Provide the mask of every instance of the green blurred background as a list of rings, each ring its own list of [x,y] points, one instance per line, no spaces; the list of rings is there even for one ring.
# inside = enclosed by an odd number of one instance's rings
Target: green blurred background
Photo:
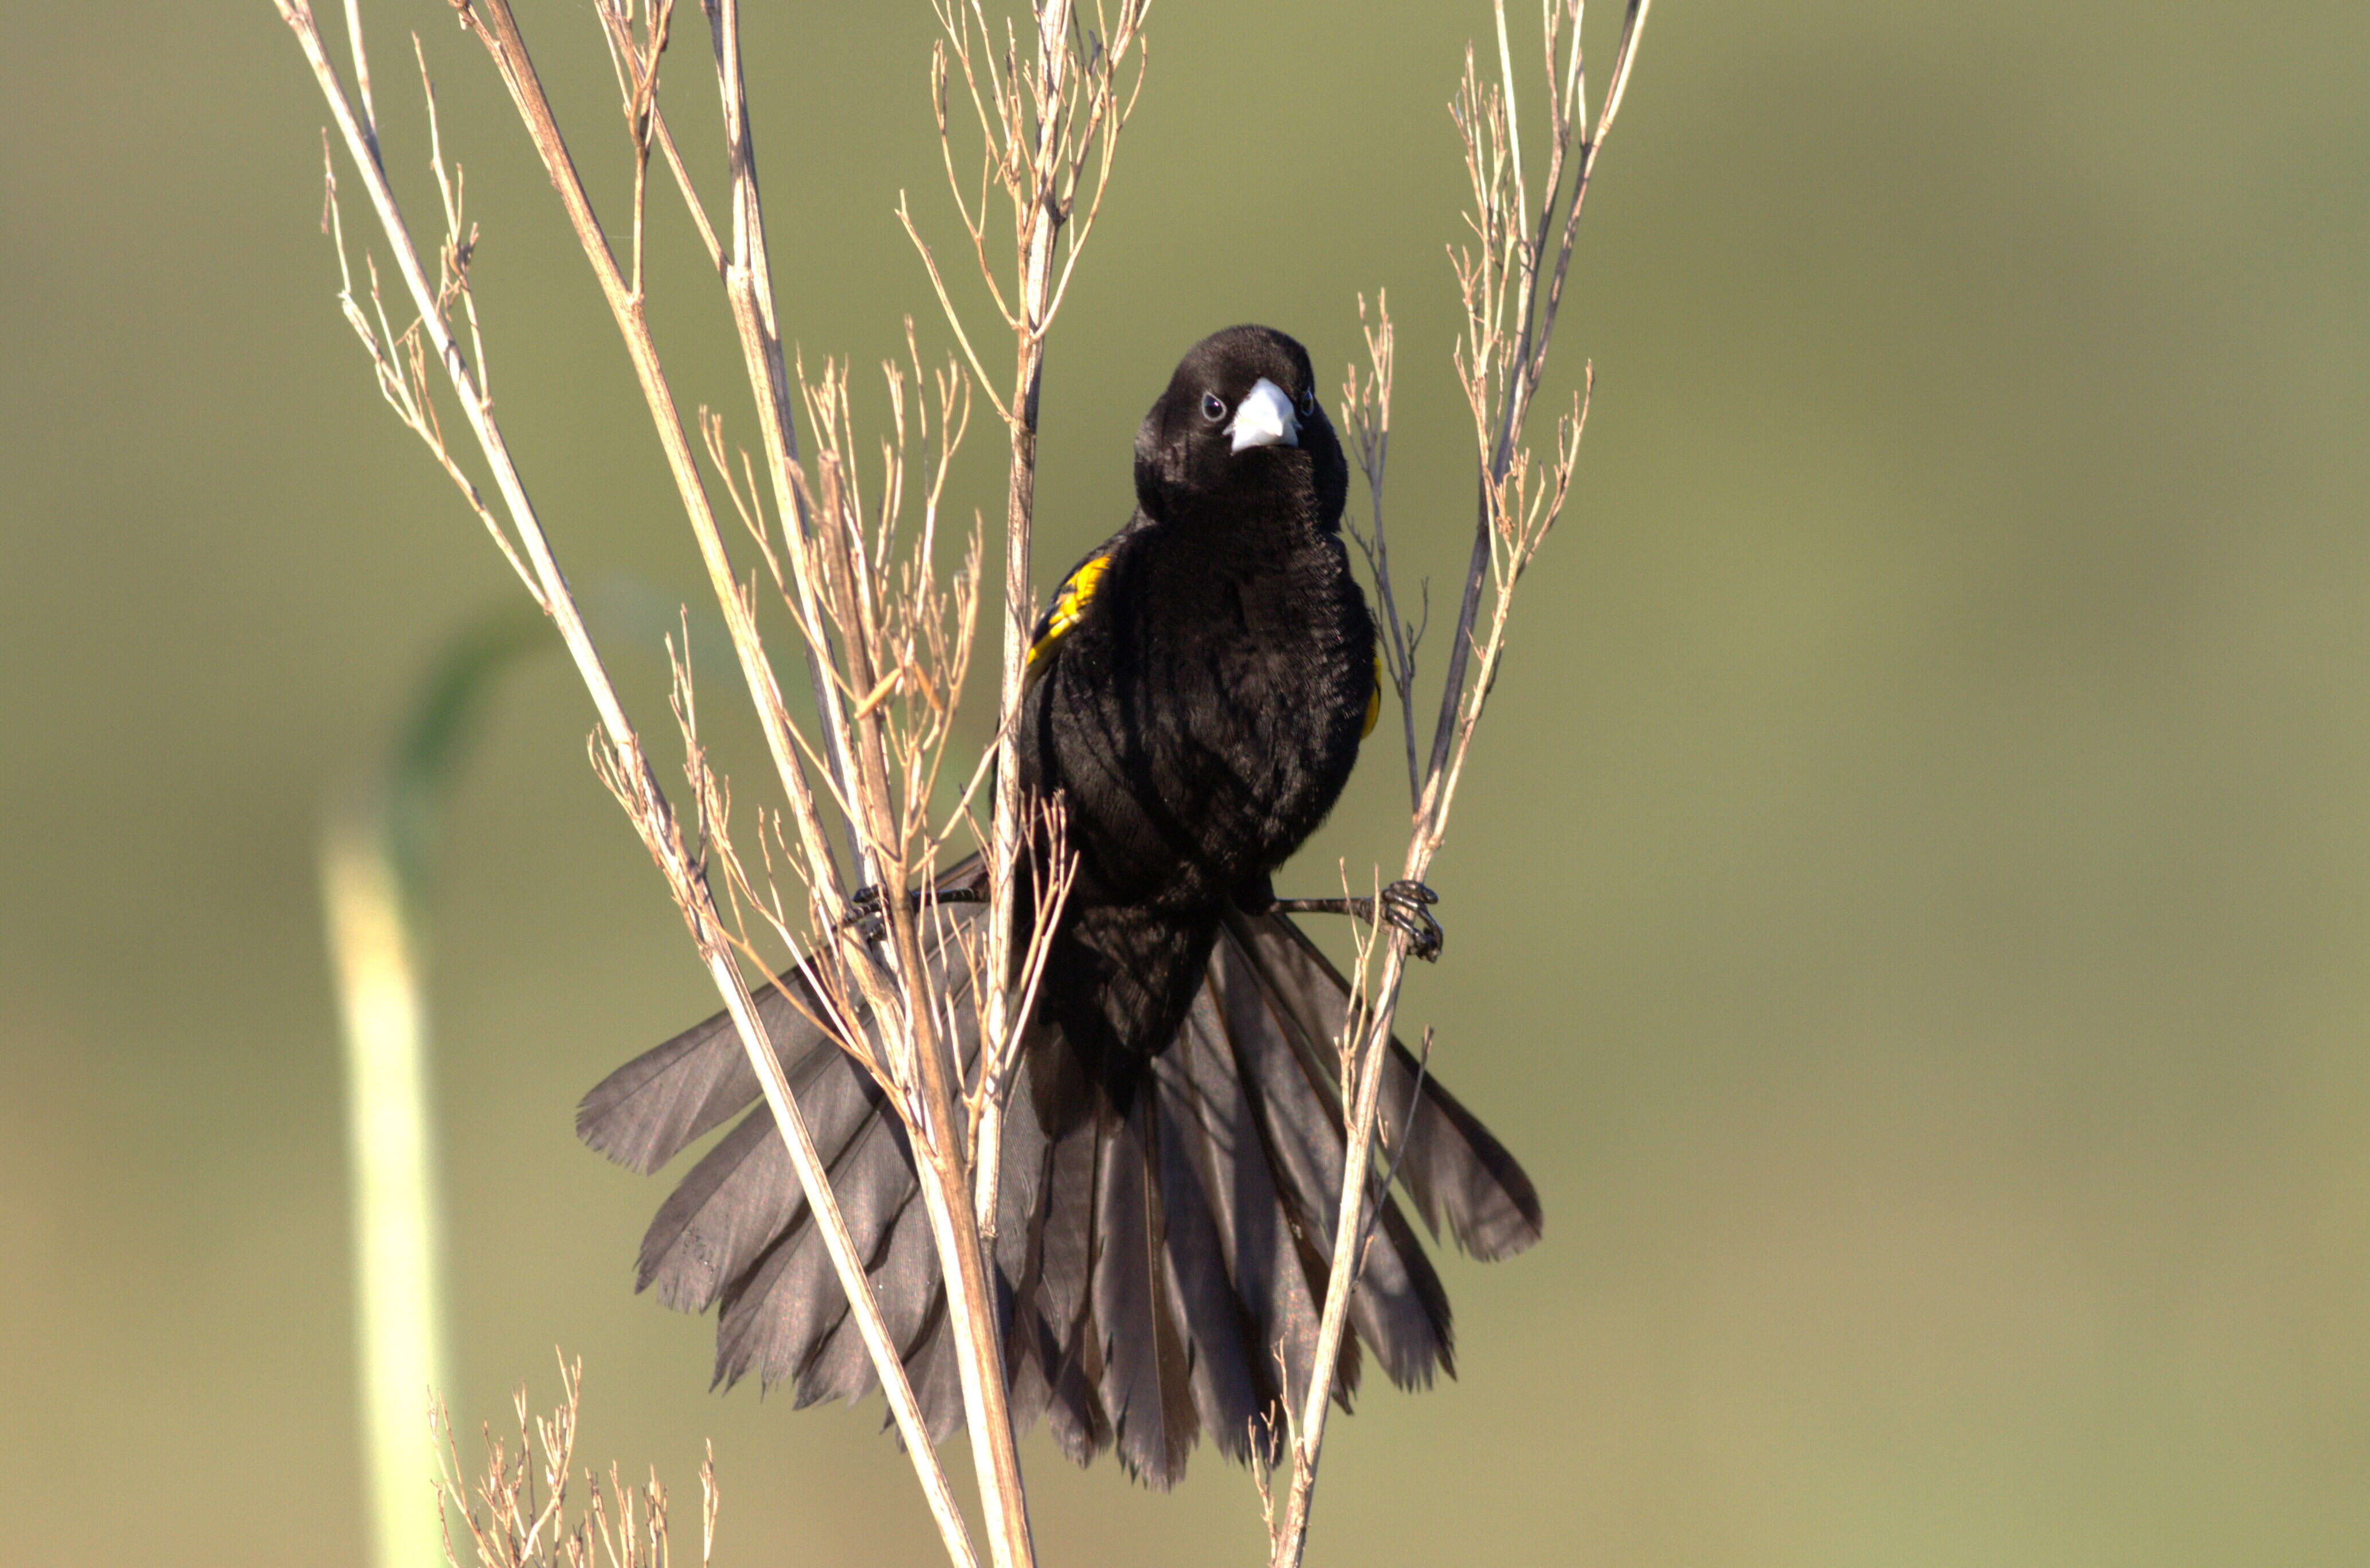
[[[1601,173],[1557,353],[1562,387],[1593,357],[1600,381],[1576,502],[1538,571],[1444,857],[1448,960],[1412,981],[1406,1017],[1444,1031],[1437,1066],[1531,1163],[1551,1216],[1546,1245],[1505,1266],[1451,1263],[1463,1375],[1423,1397],[1375,1392],[1329,1447],[1315,1561],[1748,1565],[2350,1563],[2370,1558],[2370,566],[2364,554],[2369,14],[2355,4],[1663,4]],[[318,215],[321,105],[269,5],[17,8],[0,147],[0,1454],[12,1554],[27,1562],[357,1562],[362,1551],[338,1060],[311,855],[323,800],[374,758],[436,650],[513,588],[491,548],[378,402],[342,322]],[[587,1361],[586,1458],[655,1464],[682,1495],[714,1437],[727,1562],[926,1562],[935,1551],[904,1461],[863,1412],[705,1393],[711,1329],[629,1293],[634,1242],[662,1191],[578,1147],[569,1108],[599,1074],[712,1006],[656,876],[583,760],[590,710],[560,660],[541,659],[504,686],[454,799],[430,906],[460,1422],[500,1416],[517,1380],[549,1400],[555,1343]],[[1152,76],[1048,370],[1040,582],[1123,517],[1133,425],[1188,341],[1243,317],[1283,326],[1336,368],[1356,349],[1354,292],[1389,286],[1403,344],[1392,518],[1403,572],[1452,581],[1470,522],[1465,427],[1445,371],[1461,174],[1443,103],[1485,8],[1164,5],[1152,17]],[[477,273],[500,410],[569,568],[696,598],[703,586],[607,318],[480,54],[429,0],[370,6],[381,118],[414,217],[431,211],[405,30],[423,31],[485,237]],[[749,43],[787,329],[810,353],[889,352],[908,310],[945,346],[892,208],[903,185],[941,244],[953,236],[923,100],[929,12],[911,6],[752,7]],[[1048,1563],[1252,1562],[1260,1532],[1248,1479],[1204,1454],[1177,1496],[1064,1466],[1040,1435],[1026,1447]],[[687,404],[712,401],[751,439],[725,321],[662,195],[657,317]],[[589,6],[531,0],[522,16],[615,222],[623,150]],[[1398,855],[1402,778],[1380,751],[1294,881]],[[690,9],[671,101],[714,190],[713,102]],[[616,647],[628,698],[662,731],[662,663]],[[710,737],[754,792],[758,754],[717,691]],[[996,506],[995,435],[980,426],[962,501]]]

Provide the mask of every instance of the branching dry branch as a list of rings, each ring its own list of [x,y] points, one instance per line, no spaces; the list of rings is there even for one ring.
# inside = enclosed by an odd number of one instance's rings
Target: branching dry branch
[[[669,1568],[671,1561],[667,1493],[653,1472],[641,1485],[627,1484],[614,1462],[604,1480],[587,1469],[582,1474],[587,1494],[584,1506],[571,1516],[568,1508],[581,1404],[581,1362],[560,1357],[561,1401],[547,1417],[531,1417],[523,1385],[514,1394],[516,1434],[514,1443],[485,1431],[486,1461],[473,1483],[465,1480],[448,1410],[440,1399],[431,1406],[431,1427],[437,1443],[437,1495],[443,1528],[443,1552],[450,1568],[463,1568],[453,1534],[455,1518],[468,1539],[476,1568]],[[701,1568],[711,1562],[719,1500],[711,1448],[702,1465]]]
[[[979,6],[939,12],[983,117],[986,161],[1013,202],[1018,281],[998,303],[1016,336],[1016,377],[1008,399],[988,393],[1011,425],[1003,674],[1006,733],[986,850],[993,908],[984,929],[949,922],[934,900],[937,856],[968,815],[984,767],[945,818],[932,814],[981,609],[981,542],[975,519],[951,578],[938,567],[943,479],[968,423],[972,382],[954,366],[926,371],[909,339],[909,364],[888,367],[891,433],[878,444],[879,488],[869,488],[845,365],[793,377],[777,325],[734,0],[704,0],[723,112],[731,213],[719,238],[665,122],[661,67],[674,19],[674,0],[596,0],[633,172],[624,259],[599,220],[508,0],[449,0],[455,19],[484,46],[545,167],[619,331],[716,595],[781,786],[783,806],[755,819],[763,868],[754,872],[734,846],[729,787],[708,768],[685,663],[673,698],[697,819],[687,845],[591,645],[501,441],[482,382],[482,352],[457,169],[448,178],[430,91],[431,136],[447,235],[431,292],[384,177],[374,122],[350,110],[305,0],[274,0],[306,52],[412,293],[419,320],[397,334],[373,288],[367,315],[349,282],[341,299],[391,408],[429,447],[563,633],[602,718],[592,758],[666,877],[757,1069],[953,1560],[974,1555],[835,1203],[753,1011],[736,958],[763,962],[746,924],[753,910],[809,981],[826,1032],[877,1077],[910,1136],[956,1324],[958,1360],[994,1559],[1004,1568],[1033,1561],[979,1215],[993,1216],[1001,1100],[1069,877],[1058,808],[1021,814],[1007,737],[1031,604],[1027,571],[1038,381],[1047,330],[1108,184],[1114,135],[1134,94],[1118,89],[1118,63],[1136,46],[1143,0],[1084,29],[1064,0],[1039,8],[1037,58],[1022,62],[1007,29],[1002,60],[984,60],[993,35]],[[762,459],[731,461],[722,416],[701,410],[700,443],[765,570],[745,580],[730,560],[708,484],[650,329],[645,259],[649,167],[655,150],[669,167],[723,284],[756,409]],[[806,659],[817,717],[811,732],[790,714],[758,631],[757,583],[768,578]],[[467,415],[511,517],[506,530],[446,445],[425,364],[432,350]],[[886,940],[867,940],[850,907],[829,824],[835,817],[883,920]],[[1026,951],[1013,951],[1014,857],[1027,848],[1041,866]],[[368,80],[357,5],[349,5],[357,81]],[[802,462],[796,417],[803,409],[816,451]],[[346,253],[332,182],[325,215]],[[466,316],[470,354],[452,332],[455,306]],[[709,881],[719,868],[731,918],[719,912]],[[958,1060],[957,1040],[977,1039],[976,1062]],[[986,262],[982,228],[966,214],[975,253]],[[792,872],[798,892],[786,899],[775,871]],[[936,58],[941,109],[949,52]]]
[[[419,313],[416,327],[443,368],[494,478],[539,602],[554,620],[600,716],[593,744],[599,767],[665,877],[747,1052],[791,1156],[949,1553],[960,1565],[976,1562],[962,1518],[928,1438],[915,1398],[814,1147],[755,1012],[708,886],[706,864],[687,846],[578,611],[472,366],[451,332],[449,296],[431,287],[370,134],[354,114],[306,0],[274,0],[295,36],[368,191],[383,235]],[[828,908],[841,907],[837,878],[789,732],[787,714],[756,641],[750,605],[737,590],[682,437],[648,331],[599,231],[504,6],[495,0],[484,9],[462,13],[477,25],[531,128],[619,320],[723,601],[728,620],[790,798],[814,886]],[[886,999],[885,982],[851,938],[848,966]],[[373,344],[399,340],[385,329]]]
[[[1429,763],[1416,770],[1412,713],[1414,647],[1421,630],[1403,618],[1391,583],[1380,495],[1387,442],[1392,341],[1386,312],[1367,333],[1371,373],[1362,381],[1353,368],[1345,395],[1346,421],[1374,504],[1368,558],[1375,573],[1388,669],[1405,709],[1414,818],[1402,876],[1421,882],[1442,842],[1477,724],[1501,668],[1514,590],[1566,503],[1588,406],[1585,389],[1559,420],[1544,478],[1523,438],[1551,339],[1591,172],[1625,91],[1650,0],[1628,0],[1605,104],[1590,128],[1581,32],[1584,0],[1545,0],[1542,33],[1548,127],[1546,173],[1535,225],[1517,121],[1517,90],[1502,0],[1495,0],[1499,79],[1484,85],[1468,49],[1464,77],[1451,105],[1471,184],[1470,246],[1450,248],[1467,318],[1453,358],[1475,425],[1479,498],[1475,543],[1452,639]],[[1369,1171],[1375,1155],[1381,1083],[1409,947],[1405,935],[1393,931],[1370,991],[1366,986],[1375,942],[1363,945],[1357,972],[1360,997],[1342,1032],[1350,1147],[1314,1366],[1334,1366],[1363,1254],[1373,1182],[1345,1179],[1347,1170]],[[1293,1473],[1280,1519],[1268,1498],[1272,1568],[1297,1568],[1305,1550],[1309,1510],[1329,1405],[1330,1378],[1314,1378],[1289,1444]]]
[[[987,986],[982,1060],[992,1069],[1009,1059],[1027,1013],[1014,1005],[1019,991],[1035,989],[1034,969],[1011,952],[1018,856],[1027,835],[1015,746],[1028,640],[1036,604],[1030,564],[1041,380],[1047,337],[1109,185],[1118,137],[1142,87],[1146,60],[1141,32],[1150,0],[1118,0],[1115,11],[1097,0],[1094,27],[1084,27],[1071,0],[1040,0],[1034,8],[1036,52],[1024,55],[1009,22],[999,42],[978,0],[932,0],[945,38],[934,48],[929,84],[947,182],[984,287],[1015,343],[1010,395],[998,397],[937,261],[901,194],[898,213],[973,375],[1007,425],[1011,445],[1007,502],[998,735],[987,861],[990,878],[984,973],[1005,978]],[[995,1235],[1002,1127],[1001,1070],[982,1074],[972,1204],[982,1235]],[[968,198],[957,167],[949,107],[951,81],[960,73],[980,134],[977,191]],[[1005,192],[1013,224],[1012,276],[1004,277],[986,239],[990,186]],[[1131,54],[1136,66],[1133,83],[1122,79]]]

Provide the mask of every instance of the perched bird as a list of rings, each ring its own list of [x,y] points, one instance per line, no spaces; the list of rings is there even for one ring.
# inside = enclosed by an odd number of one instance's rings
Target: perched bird
[[[1334,1046],[1350,986],[1292,922],[1292,912],[1339,910],[1392,920],[1429,956],[1439,949],[1425,889],[1399,883],[1381,900],[1276,900],[1269,878],[1326,817],[1346,782],[1379,698],[1374,627],[1340,536],[1348,468],[1299,343],[1269,329],[1238,326],[1194,346],[1143,422],[1134,449],[1137,509],[1127,525],[1070,571],[1036,628],[1018,748],[1026,790],[1063,798],[1077,877],[1056,929],[1007,1116],[995,1247],[1015,1421],[1046,1420],[1062,1450],[1082,1465],[1108,1446],[1144,1482],[1173,1485],[1201,1432],[1235,1458],[1250,1458],[1252,1424],[1308,1389],[1347,1141]],[[716,1381],[790,1379],[798,1404],[869,1390],[875,1376],[782,1145],[729,1020],[719,1015],[635,1060],[592,1090],[578,1112],[579,1136],[612,1159],[648,1173],[734,1115],[742,1117],[686,1174],[643,1239],[638,1284],[686,1311],[720,1307]],[[823,1037],[795,970],[759,995],[759,1008],[878,1292],[934,1438],[954,1431],[963,1413],[943,1291],[903,1129],[865,1072]],[[1522,1251],[1541,1234],[1537,1195],[1513,1156],[1395,1041],[1382,1093],[1386,1159],[1425,1227],[1486,1260]],[[1401,1387],[1454,1370],[1450,1309],[1438,1276],[1398,1202],[1384,1198],[1331,1388],[1345,1406],[1359,1383],[1360,1341]],[[942,899],[977,898],[977,862],[949,872]],[[941,912],[978,919],[975,902]]]

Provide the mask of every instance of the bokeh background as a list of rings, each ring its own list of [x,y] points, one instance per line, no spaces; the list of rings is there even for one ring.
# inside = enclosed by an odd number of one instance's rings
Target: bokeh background
[[[1421,1397],[1373,1392],[1329,1446],[1315,1562],[1766,1565],[2352,1563],[2370,1556],[2370,559],[2367,13],[2356,4],[1663,4],[1595,190],[1557,353],[1561,387],[1593,357],[1600,379],[1576,502],[1536,573],[1439,875],[1452,941],[1405,1014],[1444,1032],[1438,1067],[1531,1163],[1549,1207],[1547,1242],[1508,1265],[1452,1264],[1462,1377]],[[11,1554],[31,1562],[354,1563],[364,1551],[337,1051],[312,858],[323,801],[373,764],[437,650],[515,591],[486,541],[379,404],[343,324],[318,219],[321,106],[270,6],[21,7],[0,63],[0,1468]],[[459,1420],[499,1418],[516,1382],[549,1400],[555,1343],[586,1359],[586,1458],[653,1465],[683,1493],[715,1440],[727,1563],[923,1562],[935,1551],[905,1465],[864,1411],[706,1393],[711,1328],[629,1293],[634,1241],[661,1192],[577,1147],[569,1109],[600,1073],[711,1007],[660,883],[583,760],[590,710],[559,659],[543,657],[505,683],[454,793],[429,905]],[[1389,287],[1403,345],[1392,513],[1404,571],[1453,581],[1470,525],[1465,426],[1445,370],[1461,174],[1443,103],[1487,9],[1484,6],[1159,6],[1149,84],[1048,370],[1041,582],[1123,517],[1133,423],[1188,341],[1243,317],[1283,325],[1336,368],[1355,350],[1355,292]],[[696,600],[702,584],[606,316],[481,57],[430,0],[369,6],[382,120],[416,218],[431,209],[405,31],[421,30],[485,236],[477,273],[500,412],[570,571]],[[749,41],[787,329],[810,354],[888,352],[911,311],[934,353],[947,343],[892,211],[902,186],[941,244],[953,236],[924,101],[925,6],[753,6]],[[1206,1454],[1172,1497],[1064,1465],[1040,1435],[1026,1448],[1049,1563],[1252,1562],[1260,1531],[1248,1479]],[[658,320],[685,395],[748,425],[724,320],[662,194]],[[589,6],[528,1],[521,13],[616,219],[623,152]],[[1299,870],[1308,884],[1398,853],[1401,781],[1382,751]],[[711,183],[719,162],[695,17],[673,62],[679,127]],[[613,658],[648,723],[665,715],[651,639],[621,638]],[[963,501],[996,506],[995,439],[981,426]],[[728,764],[755,758],[719,695],[708,721]]]

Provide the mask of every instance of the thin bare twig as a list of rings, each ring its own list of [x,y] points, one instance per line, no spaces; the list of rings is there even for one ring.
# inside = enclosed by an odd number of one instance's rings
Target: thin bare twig
[[[1395,347],[1386,290],[1377,294],[1375,319],[1369,323],[1364,294],[1358,297],[1361,326],[1368,353],[1370,372],[1362,379],[1353,364],[1346,374],[1342,392],[1343,421],[1352,452],[1368,490],[1372,533],[1366,536],[1351,529],[1378,585],[1389,582],[1388,552],[1382,502],[1383,483],[1387,458]],[[1414,724],[1413,690],[1416,650],[1423,628],[1400,620],[1394,602],[1383,594],[1380,650],[1386,674],[1398,699],[1411,807],[1420,803],[1421,790]]]
[[[945,36],[932,54],[932,98],[948,183],[991,302],[1013,335],[1015,360],[1008,396],[998,396],[949,293],[946,280],[901,196],[899,214],[968,363],[1007,424],[1011,443],[1006,514],[999,716],[987,859],[989,886],[981,1084],[1001,1087],[1027,1011],[1015,1006],[1025,964],[1015,964],[1012,950],[1018,861],[1027,837],[1018,778],[1018,715],[1035,601],[1030,565],[1041,381],[1047,337],[1110,177],[1116,142],[1143,82],[1142,28],[1150,0],[1120,0],[1115,14],[1099,11],[1091,35],[1076,27],[1072,0],[1038,0],[1034,62],[1023,63],[1008,30],[1000,49],[977,0],[932,0]],[[972,1205],[983,1235],[995,1233],[1003,1101],[985,1095],[976,1123]],[[947,106],[952,67],[962,75],[981,133],[979,193],[968,200],[955,167]],[[986,191],[991,182],[1004,190],[1014,224],[1014,275],[1007,287],[984,239]],[[1138,63],[1134,84],[1122,92],[1121,70],[1132,52]]]
[[[451,1528],[458,1518],[478,1568],[668,1568],[671,1559],[667,1492],[653,1473],[639,1486],[627,1483],[614,1462],[603,1480],[586,1469],[586,1505],[571,1515],[568,1507],[581,1404],[581,1363],[560,1356],[561,1400],[549,1415],[531,1418],[523,1385],[514,1393],[515,1444],[485,1431],[486,1460],[474,1483],[465,1480],[449,1412],[440,1399],[431,1404],[431,1422],[438,1472],[435,1486],[444,1556],[451,1568],[461,1568]],[[711,1562],[718,1504],[712,1446],[701,1469],[702,1500],[700,1564]]]
[[[1585,421],[1590,372],[1570,414],[1560,417],[1546,479],[1536,482],[1523,434],[1546,358],[1590,175],[1626,86],[1650,0],[1629,0],[1616,54],[1614,89],[1585,139],[1585,78],[1581,48],[1582,0],[1547,0],[1543,28],[1549,152],[1538,218],[1533,225],[1517,127],[1515,78],[1501,0],[1495,1],[1500,80],[1484,86],[1468,48],[1464,79],[1451,106],[1472,184],[1471,249],[1451,249],[1467,317],[1454,359],[1476,426],[1479,513],[1428,764],[1410,778],[1416,809],[1402,876],[1421,882],[1441,844],[1477,724],[1501,668],[1514,588],[1564,508]],[[1405,934],[1393,931],[1371,993],[1364,988],[1370,944],[1361,951],[1358,995],[1373,999],[1352,1009],[1344,1029],[1348,1150],[1329,1277],[1313,1364],[1324,1373],[1312,1380],[1290,1445],[1293,1472],[1281,1522],[1271,1521],[1271,1568],[1296,1568],[1301,1561],[1336,1366],[1363,1252],[1383,1071],[1409,950]],[[1375,498],[1373,565],[1391,667],[1404,704],[1411,696],[1412,651],[1390,582],[1379,499],[1390,366],[1387,323],[1367,338],[1375,372],[1362,400],[1353,371],[1350,400],[1361,409],[1350,421]],[[1486,628],[1479,623],[1484,589],[1493,589]]]
[[[498,425],[431,287],[380,161],[328,59],[307,0],[274,0],[294,35],[369,192],[384,236],[420,312],[420,327],[444,369],[491,470],[535,582],[600,717],[598,752],[604,774],[670,884],[750,1060],[798,1171],[876,1366],[950,1554],[959,1564],[975,1563],[968,1537],[906,1379],[822,1164],[735,963],[701,866],[690,853],[553,555]],[[532,78],[512,29],[512,47],[496,52],[514,89]],[[604,240],[599,271],[614,303],[624,292]],[[573,169],[553,169],[564,199],[571,193]],[[578,187],[570,210],[591,217]],[[553,127],[552,146],[563,165],[567,156]],[[742,602],[728,594],[728,622]],[[826,859],[821,881],[836,892]],[[752,690],[771,690],[752,674]]]

